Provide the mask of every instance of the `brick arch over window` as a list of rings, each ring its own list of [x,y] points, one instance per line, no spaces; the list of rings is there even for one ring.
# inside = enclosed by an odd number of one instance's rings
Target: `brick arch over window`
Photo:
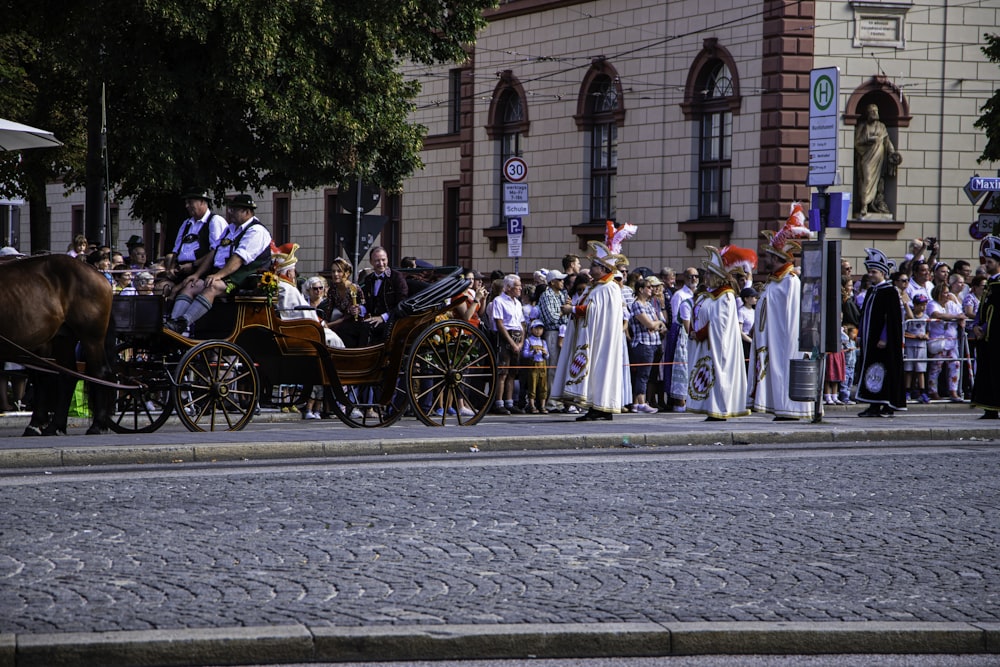
[[[696,118],[700,115],[705,96],[704,92],[709,79],[719,62],[723,63],[730,72],[732,92],[724,99],[730,110],[735,116],[740,113],[742,99],[740,89],[739,75],[736,62],[726,48],[718,44],[717,38],[706,38],[703,43],[703,49],[692,62],[685,85],[684,100],[680,105],[686,119],[691,120]]]
[[[601,111],[594,109],[594,99],[593,94],[595,87],[609,80],[616,94],[615,107],[611,112],[616,125],[620,127],[624,125],[626,113],[625,103],[620,78],[615,68],[603,58],[595,58],[592,63],[581,84],[578,95],[577,110],[574,119],[579,130],[589,130],[593,125],[593,116]]]
[[[486,128],[488,137],[494,139],[504,132],[515,130],[525,135],[529,134],[530,123],[525,92],[520,82],[510,69],[500,73],[498,82],[494,89],[489,108]],[[517,123],[512,124],[505,121],[505,110],[512,94],[520,102],[521,118]]]

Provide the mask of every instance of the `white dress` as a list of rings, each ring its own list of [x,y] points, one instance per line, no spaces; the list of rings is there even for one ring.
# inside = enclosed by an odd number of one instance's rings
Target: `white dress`
[[[793,270],[793,265],[788,263],[770,276],[758,303],[755,324],[753,329],[750,358],[753,371],[749,379],[747,406],[755,411],[769,413],[780,417],[813,418],[813,403],[789,399],[788,392],[791,378],[789,362],[793,359],[800,359],[805,355],[798,351],[801,291],[799,278]]]
[[[622,325],[624,313],[622,291],[611,279],[610,273],[606,279],[590,286],[580,302],[587,308],[582,316],[574,316],[568,325],[553,381],[552,394],[556,400],[612,413],[621,413],[624,376],[623,370],[624,334]]]
[[[319,316],[315,310],[296,310],[297,307],[310,305],[295,286],[279,278],[279,290],[275,302],[275,306],[281,320],[310,319],[319,322]],[[325,342],[328,347],[341,348],[345,347],[343,340],[334,332],[328,328],[324,327]]]
[[[707,292],[697,307],[689,345],[688,373],[689,379],[687,411],[704,414],[717,419],[749,415],[750,411],[746,409],[746,395],[747,381],[735,294],[731,287],[726,286]]]

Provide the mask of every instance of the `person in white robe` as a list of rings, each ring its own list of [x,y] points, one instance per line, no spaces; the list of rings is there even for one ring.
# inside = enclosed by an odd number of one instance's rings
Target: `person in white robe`
[[[707,271],[709,288],[696,304],[688,355],[688,371],[689,381],[687,411],[706,415],[706,421],[719,421],[750,414],[746,406],[747,376],[742,347],[735,286],[742,283],[730,273],[736,271],[738,265],[752,257],[752,264],[756,266],[756,252],[729,245],[722,253],[712,246],[706,246],[711,259],[703,263]],[[724,254],[730,254],[728,265]]]
[[[611,420],[613,415],[622,411],[622,389],[624,378],[624,332],[623,327],[624,309],[622,291],[613,281],[616,264],[627,265],[628,261],[624,256],[610,253],[602,243],[594,241],[589,243],[593,251],[591,274],[593,281],[577,305],[567,304],[562,307],[565,313],[571,315],[557,365],[552,392],[557,400],[588,409],[577,421]]]
[[[334,331],[330,330],[298,289],[296,283],[296,265],[298,260],[295,254],[299,247],[299,244],[291,243],[277,247],[272,245],[272,270],[278,278],[278,293],[275,299],[275,307],[281,320],[310,319],[321,323],[326,345],[329,347],[342,348],[346,347],[343,341]]]
[[[790,237],[794,234],[801,238],[808,237],[808,230],[789,233],[789,223],[778,233],[768,230],[760,233],[765,239],[762,256],[770,273],[757,306],[756,320],[753,329],[750,355],[751,367],[746,405],[753,411],[773,414],[775,421],[813,419],[813,402],[796,401],[789,398],[790,374],[790,361],[806,356],[798,350],[800,315],[801,283],[794,266],[794,256],[802,247]]]

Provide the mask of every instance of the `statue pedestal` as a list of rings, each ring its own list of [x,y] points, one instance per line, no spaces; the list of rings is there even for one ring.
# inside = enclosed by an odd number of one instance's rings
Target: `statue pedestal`
[[[868,213],[855,219],[858,221],[869,222],[874,222],[878,221],[883,222],[890,221],[888,222],[894,221],[894,215],[891,213]]]
[[[905,225],[904,221],[895,220],[892,214],[870,214],[860,218],[855,218],[848,220],[847,225],[851,239],[892,240],[896,240]]]

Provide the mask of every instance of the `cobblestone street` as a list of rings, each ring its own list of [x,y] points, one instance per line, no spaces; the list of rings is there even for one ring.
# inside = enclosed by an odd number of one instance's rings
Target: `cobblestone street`
[[[72,632],[302,624],[341,626],[709,621],[1000,621],[1000,523],[995,506],[1000,493],[1000,453],[994,446],[941,446],[702,453],[615,451],[380,461],[354,460],[290,467],[187,469],[7,475],[0,480],[0,632]]]

